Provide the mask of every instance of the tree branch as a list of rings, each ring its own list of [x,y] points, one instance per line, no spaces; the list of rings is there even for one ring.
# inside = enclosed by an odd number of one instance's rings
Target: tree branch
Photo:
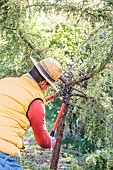
[[[82,97],[87,99],[90,98],[85,95],[86,94],[77,93],[72,93],[71,96],[77,96]]]
[[[95,69],[94,71],[84,76],[79,77],[68,83],[68,85],[74,85],[80,83],[78,82],[82,82],[89,79],[95,75],[96,71]]]
[[[113,60],[113,45],[112,43],[110,54],[109,52],[105,60],[101,60],[103,61],[101,62],[99,68],[86,75],[79,77],[68,83],[67,85],[70,85],[75,86],[73,85],[80,83],[78,82],[82,82],[89,79],[100,72],[104,70],[107,64],[112,60]]]
[[[40,54],[41,53],[39,49],[37,49],[35,45],[29,40],[26,38],[21,30],[19,30],[19,34],[21,38],[22,38],[25,43],[27,43],[30,48],[36,51],[36,52],[39,56]]]
[[[77,104],[69,103],[71,106],[78,107],[79,109],[83,109],[86,110],[86,108]]]

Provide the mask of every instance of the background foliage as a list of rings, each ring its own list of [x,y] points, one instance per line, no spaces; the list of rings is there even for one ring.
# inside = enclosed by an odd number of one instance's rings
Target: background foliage
[[[113,40],[113,4],[112,0],[86,0],[82,1],[60,0],[8,0],[1,0],[0,3],[0,71],[1,73],[0,78],[11,76],[20,76],[30,70],[32,66],[29,56],[33,56],[38,61],[49,56],[55,58],[59,61],[63,68],[65,77],[69,80],[72,80],[79,76],[92,72],[93,70],[97,70],[96,76],[82,83],[77,84],[76,88],[86,94],[89,97],[85,98],[76,95],[72,97],[71,104],[69,108],[65,131],[63,140],[67,148],[75,149],[82,154],[88,154],[87,163],[81,166],[91,169],[113,169],[112,155],[113,137],[113,68],[112,64],[113,58],[112,48]],[[49,103],[47,115],[48,122],[55,119],[59,110],[61,102],[56,99],[53,103]],[[62,91],[62,86],[60,83],[56,83],[60,91]],[[52,125],[50,123],[46,125],[51,129]],[[52,109],[52,115],[50,116],[49,110]],[[76,107],[72,105],[76,103]],[[46,93],[49,95],[50,91]],[[108,156],[107,158],[105,152]],[[74,93],[76,93],[75,89]],[[99,150],[99,152],[95,151]]]

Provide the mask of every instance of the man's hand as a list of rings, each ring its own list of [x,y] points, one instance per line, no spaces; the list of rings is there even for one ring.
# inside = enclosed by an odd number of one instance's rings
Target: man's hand
[[[54,137],[49,136],[51,137],[51,148],[49,149],[53,150],[56,143],[56,138]]]

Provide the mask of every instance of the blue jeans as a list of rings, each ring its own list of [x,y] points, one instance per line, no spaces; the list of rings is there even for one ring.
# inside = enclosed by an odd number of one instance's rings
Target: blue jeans
[[[22,170],[22,168],[18,162],[18,158],[10,156],[10,155],[0,152],[0,170]]]

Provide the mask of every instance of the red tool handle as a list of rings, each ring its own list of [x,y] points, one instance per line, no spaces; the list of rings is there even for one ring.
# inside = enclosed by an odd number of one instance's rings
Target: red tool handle
[[[66,106],[65,102],[64,104],[63,102],[59,112],[58,116],[54,125],[52,129],[52,131],[50,135],[50,136],[54,137],[54,134],[60,120],[63,112],[64,112]],[[55,94],[53,94],[45,99],[46,103],[47,102],[50,100],[51,100],[57,96],[56,92]]]
[[[63,103],[59,112],[58,116],[54,125],[52,129],[52,131],[50,135],[50,136],[54,137],[55,131],[61,118],[63,112],[64,112],[66,105],[67,104]]]
[[[63,103],[60,110],[57,118],[52,130],[55,131],[61,118],[63,112],[66,106],[67,105]]]
[[[51,100],[57,96],[56,92],[55,94],[53,94],[45,99],[46,103],[47,102],[50,100]]]
[[[52,132],[51,131],[50,136],[54,137],[55,131],[57,127],[63,113],[67,104],[68,104],[68,100],[70,99],[70,94],[72,90],[72,86],[69,86],[67,89],[65,86],[65,91],[64,95],[65,95],[63,98],[63,102],[59,113],[55,123],[53,127]]]

